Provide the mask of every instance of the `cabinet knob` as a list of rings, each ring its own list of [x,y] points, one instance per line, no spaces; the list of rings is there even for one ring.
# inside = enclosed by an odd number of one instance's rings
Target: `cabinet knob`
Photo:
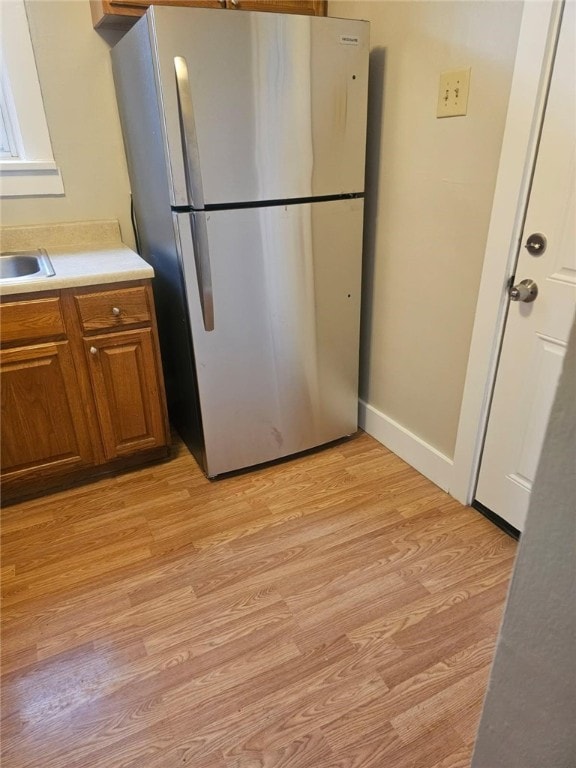
[[[91,355],[95,355],[98,353],[98,349],[96,347],[92,346],[91,346],[89,351]]]
[[[120,316],[121,312],[121,309],[118,307],[113,307],[112,310],[112,315],[116,317]]]

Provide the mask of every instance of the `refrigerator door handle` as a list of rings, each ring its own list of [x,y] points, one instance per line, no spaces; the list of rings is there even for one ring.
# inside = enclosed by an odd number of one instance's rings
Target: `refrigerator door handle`
[[[206,214],[202,212],[195,212],[190,214],[189,219],[193,245],[195,266],[199,290],[199,295],[205,331],[214,331],[214,311],[210,260],[209,256],[208,235],[206,221]]]
[[[187,192],[190,206],[199,209],[204,208],[204,198],[200,167],[200,162],[196,130],[193,105],[187,63],[185,57],[175,56],[174,62],[182,149]]]

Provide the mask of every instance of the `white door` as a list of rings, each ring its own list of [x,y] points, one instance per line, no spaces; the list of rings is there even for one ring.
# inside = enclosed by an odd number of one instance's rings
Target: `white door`
[[[575,29],[575,3],[568,2],[565,7],[538,154],[514,283],[517,288],[510,303],[475,499],[521,532],[523,527],[532,485],[576,307],[575,165],[576,157],[576,94],[574,33]],[[533,280],[538,290],[535,300],[527,291],[529,287],[521,284],[526,280]]]

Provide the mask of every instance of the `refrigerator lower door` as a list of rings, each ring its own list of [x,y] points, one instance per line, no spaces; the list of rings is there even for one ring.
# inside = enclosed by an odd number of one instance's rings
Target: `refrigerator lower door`
[[[206,472],[210,477],[298,452],[356,432],[363,200],[355,199],[176,215],[184,271],[206,454]],[[206,330],[201,303],[201,291],[194,256],[193,228],[199,226],[199,217],[205,217],[209,253],[201,254],[210,264],[214,318],[214,330]]]

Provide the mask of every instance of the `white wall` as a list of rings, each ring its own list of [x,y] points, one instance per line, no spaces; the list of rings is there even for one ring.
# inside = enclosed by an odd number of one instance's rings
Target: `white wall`
[[[519,0],[492,2],[481,0],[451,0],[436,2],[377,0],[371,2],[330,0],[328,15],[368,19],[371,23],[371,85],[369,115],[365,257],[365,281],[361,375],[361,396],[370,407],[372,432],[378,437],[380,421],[385,435],[391,427],[449,460],[453,456],[473,321],[491,209],[522,10]],[[468,115],[440,120],[435,117],[440,72],[468,67],[472,67]]]
[[[10,226],[84,220],[119,219],[123,239],[130,246],[134,246],[130,215],[130,191],[111,69],[109,46],[93,28],[88,0],[59,1],[45,0],[27,0],[26,7],[39,78],[55,160],[62,173],[65,195],[61,197],[10,198],[1,200],[2,224]]]

